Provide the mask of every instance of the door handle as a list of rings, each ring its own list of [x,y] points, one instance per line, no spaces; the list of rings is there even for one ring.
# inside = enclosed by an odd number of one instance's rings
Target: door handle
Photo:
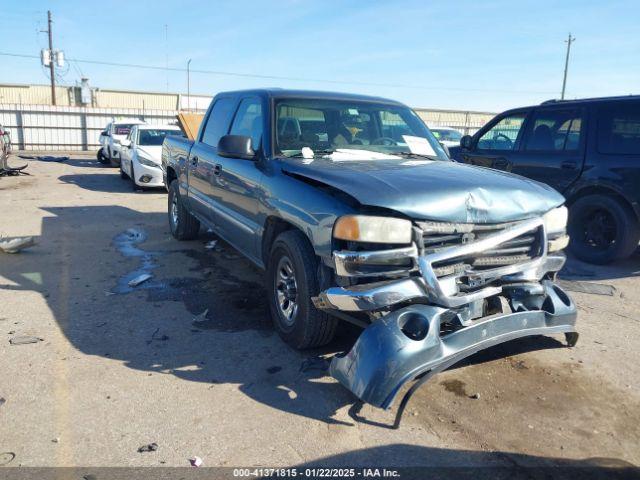
[[[217,164],[214,166],[213,173],[216,176],[220,176],[222,172],[222,166],[221,164]]]
[[[191,162],[192,166],[197,166],[199,160],[197,156],[193,156],[195,157],[192,157]]]
[[[511,163],[510,161],[505,158],[500,157],[502,158],[496,158],[493,163],[493,168],[499,169],[502,170],[508,170]]]
[[[561,163],[561,168],[571,170],[576,169],[577,165],[577,162],[573,161],[566,161]]]

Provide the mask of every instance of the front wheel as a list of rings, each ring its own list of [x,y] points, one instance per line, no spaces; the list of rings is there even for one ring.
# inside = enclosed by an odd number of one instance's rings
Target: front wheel
[[[97,159],[99,162],[100,163],[104,165],[109,164],[109,159],[105,156],[104,152],[104,148],[100,148],[97,153]]]
[[[188,211],[184,205],[179,190],[178,180],[173,180],[170,185],[168,197],[168,211],[169,223],[172,235],[179,240],[191,240],[196,238],[199,232],[200,224],[198,220],[192,215]]]
[[[579,198],[570,208],[569,223],[568,227],[570,238],[569,248],[574,255],[584,261],[596,264],[606,264],[616,260],[626,258],[631,255],[638,246],[640,238],[640,226],[637,217],[631,209],[616,199],[606,195],[594,194]]]
[[[279,235],[273,245],[268,263],[267,274],[267,282],[270,310],[275,328],[286,343],[297,349],[303,349],[322,346],[330,342],[334,337],[337,323],[336,319],[316,309],[310,299],[320,293],[318,277],[319,262],[309,242],[303,233],[291,229]]]
[[[127,179],[128,177],[127,173],[125,172],[123,168],[122,163],[120,165],[119,171],[120,169],[120,178],[123,179]]]

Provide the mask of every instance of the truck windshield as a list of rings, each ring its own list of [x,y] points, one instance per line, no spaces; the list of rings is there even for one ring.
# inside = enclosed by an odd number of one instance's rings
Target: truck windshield
[[[276,117],[275,148],[276,153],[287,157],[300,156],[304,148],[310,149],[316,154],[348,149],[359,151],[352,157],[362,160],[388,159],[388,155],[408,153],[421,153],[440,160],[447,160],[448,157],[438,142],[415,112],[406,107],[374,102],[325,99],[280,99],[275,106]],[[419,152],[415,145],[420,145]]]
[[[145,146],[158,146],[163,144],[164,138],[168,135],[179,135],[181,131],[173,129],[141,129],[139,132],[138,145]]]

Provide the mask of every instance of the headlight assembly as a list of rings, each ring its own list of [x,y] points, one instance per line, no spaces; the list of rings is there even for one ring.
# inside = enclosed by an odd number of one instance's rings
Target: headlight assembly
[[[379,243],[406,244],[410,243],[412,238],[412,225],[410,221],[398,218],[357,215],[347,215],[340,218],[335,222],[333,236],[338,239],[360,242]]]
[[[160,166],[156,163],[150,159],[138,154],[137,158],[140,164],[150,167],[156,168],[160,168]]]
[[[552,238],[564,234],[566,231],[568,216],[568,211],[565,206],[561,206],[550,211],[544,214],[543,218],[548,237]]]

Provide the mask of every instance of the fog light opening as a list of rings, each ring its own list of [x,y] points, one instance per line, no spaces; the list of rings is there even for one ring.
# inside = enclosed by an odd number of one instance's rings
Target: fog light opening
[[[553,289],[559,298],[567,307],[571,305],[571,301],[567,294],[559,287],[555,285],[553,285]]]
[[[140,182],[145,183],[149,183],[152,177],[149,175],[142,175],[139,179]]]
[[[399,327],[404,334],[410,339],[416,341],[421,341],[426,337],[429,330],[429,320],[424,316],[415,312],[407,312],[400,315],[398,322]]]

